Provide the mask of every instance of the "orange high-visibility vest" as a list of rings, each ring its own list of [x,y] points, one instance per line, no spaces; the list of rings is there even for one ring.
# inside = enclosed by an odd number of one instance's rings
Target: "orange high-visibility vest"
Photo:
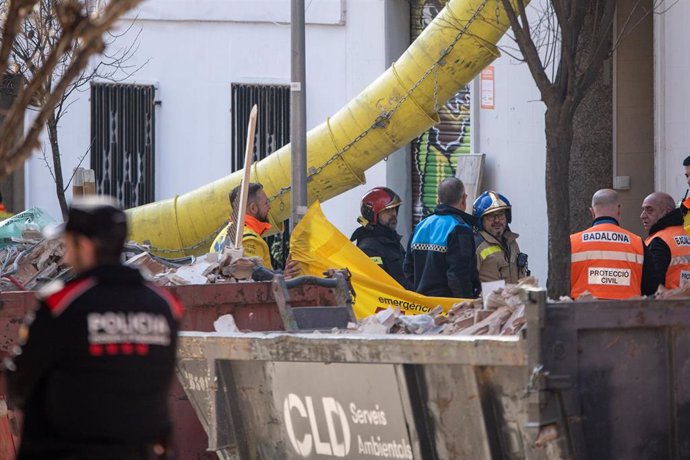
[[[671,260],[666,273],[664,286],[669,289],[674,289],[690,282],[690,237],[681,225],[667,227],[649,236],[645,241],[645,245],[649,245],[654,238],[661,238],[669,247],[671,254]]]
[[[583,292],[588,291],[595,297],[603,299],[624,299],[641,295],[641,286],[644,256],[644,246],[640,237],[612,223],[600,223],[584,231],[571,235],[571,298],[578,298]]]

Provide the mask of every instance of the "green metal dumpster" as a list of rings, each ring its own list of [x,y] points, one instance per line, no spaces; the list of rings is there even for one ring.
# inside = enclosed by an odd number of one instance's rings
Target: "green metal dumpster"
[[[686,356],[690,341],[690,305],[687,300],[646,300],[618,302],[547,303],[544,290],[526,291],[527,329],[518,337],[421,336],[338,334],[211,334],[184,332],[179,351],[178,376],[209,437],[209,446],[220,458],[263,459],[401,458],[410,459],[660,459],[690,458],[690,365]]]

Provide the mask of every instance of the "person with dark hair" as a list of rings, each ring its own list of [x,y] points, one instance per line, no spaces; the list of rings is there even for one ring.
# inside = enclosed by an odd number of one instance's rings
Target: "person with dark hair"
[[[463,182],[454,177],[444,179],[440,184],[437,191],[439,204],[433,213],[418,224],[410,241],[404,265],[405,275],[414,286],[415,291],[424,295],[461,298],[474,298],[479,295],[481,288],[477,270],[475,253],[476,249],[473,232],[474,218],[465,212],[467,196]]]
[[[690,188],[690,156],[689,156],[684,159],[683,163],[686,180],[689,190]],[[684,197],[682,201],[686,199],[688,195],[688,191],[686,188],[686,192]]]
[[[271,228],[269,221],[270,202],[262,184],[251,182],[248,186],[247,201],[242,242],[245,256],[261,258],[264,268],[273,270],[269,246],[261,236]],[[216,237],[209,251],[218,253],[222,253],[228,238],[235,238],[228,234],[231,224],[230,222]],[[288,262],[283,273],[286,278],[290,278],[300,275],[299,264],[288,257]],[[241,190],[241,186],[237,186],[229,193],[229,199],[232,209],[238,209]]]
[[[273,269],[268,244],[261,236],[272,227],[267,216],[270,210],[270,202],[261,184],[255,183],[250,183],[248,187],[247,199],[247,203],[242,241],[245,255],[259,257],[262,261],[265,268]],[[209,251],[221,253],[226,244],[227,238],[234,238],[234,235],[228,235],[231,223],[217,235]],[[229,200],[232,208],[236,210],[240,196],[241,186],[236,186],[229,195]]]
[[[684,229],[683,213],[681,209],[676,207],[674,200],[669,194],[661,192],[655,192],[646,197],[642,205],[642,212],[640,216],[644,227],[649,233],[645,241],[652,262],[655,286],[662,284],[668,289],[675,289],[690,282],[690,238]]]
[[[361,201],[361,216],[357,219],[361,226],[354,231],[351,237],[351,241],[355,241],[358,247],[375,263],[385,271],[405,289],[412,289],[412,285],[404,275],[403,266],[405,251],[400,242],[401,236],[396,232],[398,210],[402,202],[399,196],[392,189],[385,187],[375,187],[364,195]]]
[[[21,347],[5,363],[10,405],[23,410],[24,418],[18,460],[41,459],[117,459],[142,460],[167,458],[172,426],[168,411],[168,390],[173,378],[177,338],[183,307],[169,292],[145,282],[139,271],[121,264],[121,254],[127,233],[126,216],[114,200],[106,197],[90,196],[74,200],[68,211],[67,223],[62,227],[66,261],[76,273],[76,278],[65,285],[55,281],[39,291],[40,302],[36,311],[29,314],[19,333]]]

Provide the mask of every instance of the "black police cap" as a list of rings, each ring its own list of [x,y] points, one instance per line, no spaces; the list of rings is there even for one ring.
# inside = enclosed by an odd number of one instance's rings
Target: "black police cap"
[[[107,238],[126,234],[127,229],[126,216],[115,199],[109,196],[90,195],[88,196],[75,198],[69,207],[66,223],[51,232],[52,236],[63,233],[69,233],[81,235],[91,238]]]

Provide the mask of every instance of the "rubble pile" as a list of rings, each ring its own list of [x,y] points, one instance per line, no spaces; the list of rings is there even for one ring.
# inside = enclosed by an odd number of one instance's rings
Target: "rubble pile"
[[[157,284],[163,286],[177,285],[223,283],[251,280],[256,268],[261,266],[261,259],[257,257],[241,257],[231,258],[225,255],[213,253],[190,259],[188,263],[176,264],[156,257],[145,251],[127,260],[126,264],[140,269]]]
[[[681,286],[675,289],[668,289],[661,285],[659,287],[657,291],[654,296],[657,299],[679,299],[683,298],[687,299],[690,295],[690,283]]]
[[[71,270],[63,263],[64,247],[60,240],[42,240],[39,233],[36,238],[23,238],[22,240],[0,250],[0,291],[31,290],[38,288],[43,283],[67,274]]]
[[[238,282],[255,278],[262,275],[260,259],[255,257],[230,257],[213,253],[198,257],[191,257],[175,260],[168,260],[152,255],[141,246],[128,244],[125,248],[126,265],[138,268],[151,280],[160,286]],[[0,249],[0,291],[35,290],[45,283],[57,278],[69,277],[71,270],[64,262],[64,246],[61,239],[43,239],[40,232],[31,233],[24,230],[21,238],[14,239],[12,244]]]
[[[519,295],[521,289],[527,287],[536,287],[538,282],[532,277],[528,277],[513,285],[508,285],[504,288],[500,288],[489,294],[486,303],[486,309],[482,299],[463,302],[453,305],[446,315],[440,306],[428,314],[416,315],[402,315],[399,310],[387,309],[361,320],[353,329],[359,332],[370,334],[380,334],[384,333],[399,334],[431,334],[454,335],[516,335],[522,330],[525,324],[525,306]]]

